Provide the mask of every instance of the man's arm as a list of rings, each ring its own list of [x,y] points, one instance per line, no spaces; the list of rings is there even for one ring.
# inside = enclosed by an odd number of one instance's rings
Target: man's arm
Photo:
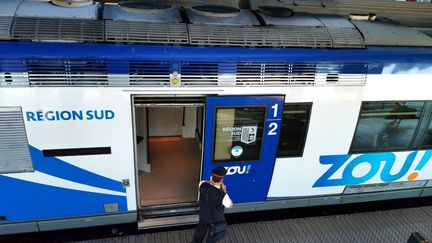
[[[231,208],[233,207],[233,203],[228,194],[227,195],[226,185],[222,183],[221,185],[221,189],[226,193],[223,199],[222,204],[227,208]]]
[[[233,207],[233,203],[228,194],[225,194],[225,195],[223,199],[222,204],[227,208],[231,208]]]

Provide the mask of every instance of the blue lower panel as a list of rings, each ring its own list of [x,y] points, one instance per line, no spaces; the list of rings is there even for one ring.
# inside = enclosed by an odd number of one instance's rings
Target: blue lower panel
[[[7,177],[0,175],[0,193],[1,197],[0,204],[0,216],[5,216],[6,220],[0,221],[0,223],[4,223],[16,221],[36,220],[69,217],[77,217],[87,215],[91,215],[104,214],[104,204],[118,203],[119,207],[119,212],[127,212],[127,200],[126,196],[118,196],[102,194],[68,189],[39,184]]]

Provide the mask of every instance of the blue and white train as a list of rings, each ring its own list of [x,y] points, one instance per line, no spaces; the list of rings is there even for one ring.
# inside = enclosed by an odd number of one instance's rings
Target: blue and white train
[[[95,4],[78,8],[62,8],[45,1],[0,1],[0,145],[0,234],[43,231],[100,225],[137,222],[139,227],[156,227],[197,222],[198,181],[209,178],[211,169],[222,165],[229,171],[225,181],[235,205],[228,213],[360,202],[432,195],[432,38],[413,29],[382,20],[349,20],[345,17],[296,13],[289,17],[270,16],[258,11],[243,10],[225,17],[203,14],[202,9],[176,8],[142,13],[128,11],[115,4]]]

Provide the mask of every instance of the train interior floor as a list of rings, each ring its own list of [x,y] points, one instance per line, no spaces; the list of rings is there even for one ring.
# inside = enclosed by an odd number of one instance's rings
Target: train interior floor
[[[195,139],[185,139],[181,137],[164,137],[160,138],[149,138],[149,159],[151,166],[151,172],[139,171],[139,181],[140,201],[141,207],[160,205],[165,205],[181,203],[193,202],[197,201],[200,166],[200,161],[201,153]]]

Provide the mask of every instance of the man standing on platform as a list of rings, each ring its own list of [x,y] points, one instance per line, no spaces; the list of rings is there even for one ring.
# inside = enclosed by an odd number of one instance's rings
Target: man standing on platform
[[[199,222],[193,236],[193,243],[201,243],[207,234],[207,243],[214,242],[221,239],[225,236],[225,227],[226,225],[224,215],[224,209],[233,207],[233,203],[229,196],[228,196],[226,187],[223,183],[223,179],[227,172],[227,170],[223,167],[217,167],[212,170],[210,181],[201,181],[199,185],[200,193],[199,204],[200,208],[199,213]]]

